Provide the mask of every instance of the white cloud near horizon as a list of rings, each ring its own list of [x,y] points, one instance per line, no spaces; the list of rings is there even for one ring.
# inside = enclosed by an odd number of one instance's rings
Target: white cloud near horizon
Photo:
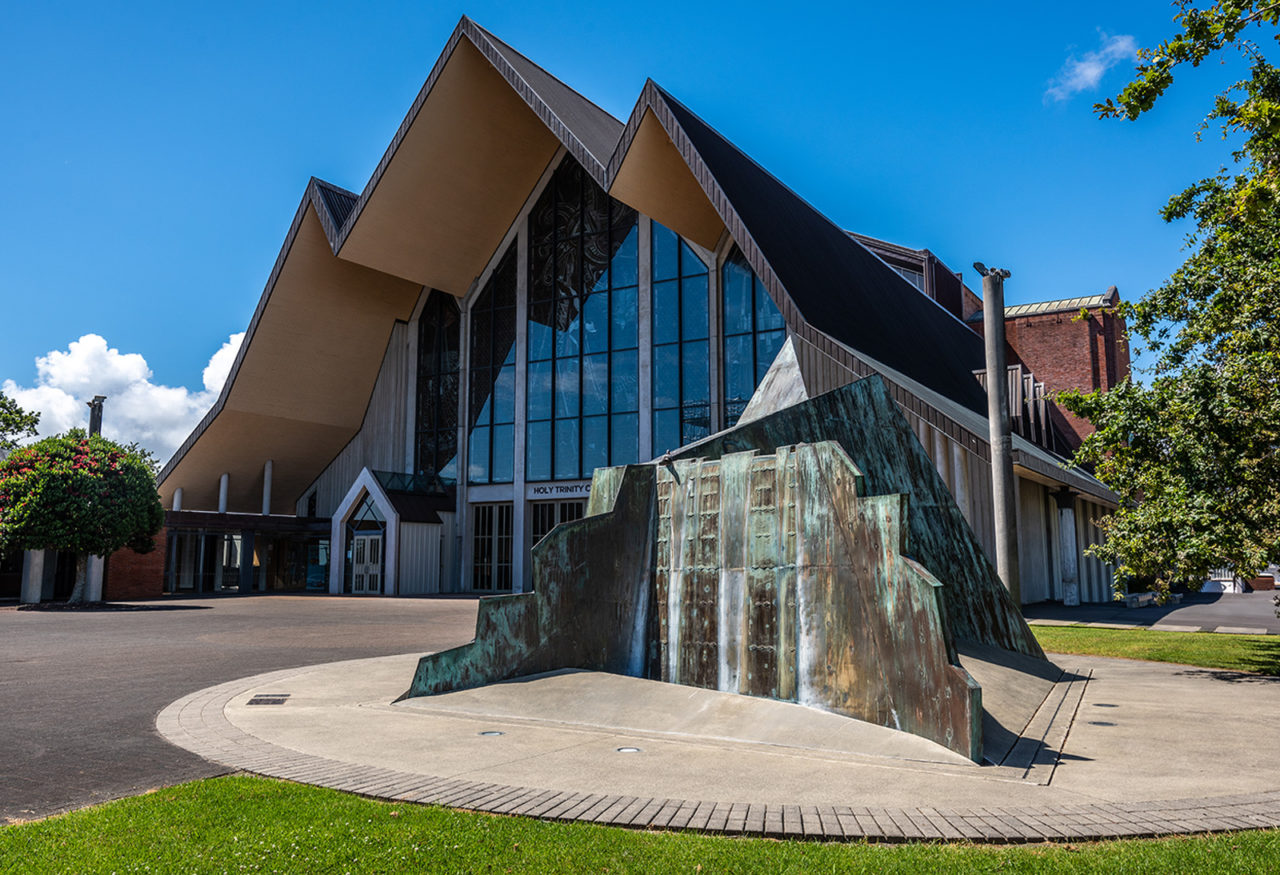
[[[1137,47],[1135,38],[1131,35],[1109,35],[1099,30],[1100,46],[1097,50],[1086,52],[1081,58],[1071,54],[1055,78],[1050,81],[1044,95],[1045,101],[1061,102],[1069,99],[1077,93],[1096,89],[1107,72],[1120,63],[1136,59]]]
[[[106,395],[103,435],[123,443],[136,442],[155,453],[162,463],[168,459],[213,404],[226,380],[245,333],[230,335],[211,357],[202,374],[203,389],[195,392],[185,387],[170,387],[152,382],[153,373],[140,353],[121,353],[98,334],[87,334],[69,344],[67,350],[54,350],[36,359],[37,377],[35,386],[25,387],[8,378],[0,388],[26,410],[40,413],[39,436],[44,437],[87,426],[88,416],[87,402],[96,394]]]

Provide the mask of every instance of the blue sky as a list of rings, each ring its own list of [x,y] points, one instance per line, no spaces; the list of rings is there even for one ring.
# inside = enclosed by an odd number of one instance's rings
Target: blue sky
[[[1127,82],[1132,46],[1152,45],[1171,31],[1174,8],[1164,3],[931,4],[598,3],[229,3],[9,4],[0,64],[0,185],[7,206],[0,218],[0,386],[45,413],[47,431],[84,419],[83,399],[101,390],[108,394],[107,431],[168,453],[215,395],[233,349],[225,344],[248,323],[310,174],[360,191],[463,12],[616,115],[625,119],[648,75],[657,81],[845,228],[933,251],[976,288],[972,261],[1008,267],[1007,300],[1014,303],[1095,293],[1113,284],[1129,299],[1158,284],[1183,260],[1184,227],[1166,227],[1156,212],[1168,196],[1227,161],[1227,147],[1212,135],[1197,145],[1194,129],[1230,72],[1214,65],[1185,77],[1157,110],[1136,123],[1098,121],[1089,107]]]

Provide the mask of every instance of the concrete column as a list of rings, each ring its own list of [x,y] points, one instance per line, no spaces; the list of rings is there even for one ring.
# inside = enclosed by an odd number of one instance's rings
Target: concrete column
[[[43,588],[46,551],[40,550],[26,550],[24,556],[21,584],[20,601],[25,604],[35,604],[40,602]]]
[[[459,559],[459,574],[446,590],[442,585],[443,592],[461,592],[468,590],[472,566],[471,534],[473,519],[473,512],[469,502],[469,431],[470,419],[468,402],[471,382],[470,359],[471,309],[474,300],[474,284],[461,308],[459,381],[458,448],[457,456],[458,474],[456,487],[458,522],[457,547]]]
[[[98,602],[102,601],[105,564],[106,558],[94,555],[89,555],[86,572],[85,602]]]
[[[1007,270],[996,269],[988,270],[977,262],[975,267],[983,276],[984,341],[985,345],[993,495],[993,508],[997,572],[1020,609],[1021,599],[1017,536],[1017,509],[1013,468],[1011,430],[1007,393],[1003,282],[1010,274]]]
[[[526,504],[525,495],[527,446],[528,300],[528,246],[525,237],[525,223],[521,223],[521,228],[516,234],[517,268],[515,390],[515,422],[513,429],[514,460],[512,490],[513,513],[512,548],[512,593],[527,592],[532,589],[531,528],[526,521]]]
[[[639,433],[638,438],[639,460],[653,459],[652,418],[652,341],[651,220],[643,216],[639,220],[637,239],[638,249],[638,338],[639,349],[638,380]]]
[[[262,514],[265,516],[271,514],[271,502],[273,467],[273,461],[269,459],[264,462],[263,475]]]
[[[184,494],[183,487],[177,487],[174,491],[172,499],[172,511],[182,511],[182,506]]]
[[[227,513],[229,482],[229,473],[223,473],[220,478],[219,485],[218,513]]]
[[[1059,544],[1061,563],[1063,603],[1068,606],[1076,606],[1080,605],[1078,544],[1076,535],[1075,502],[1076,494],[1064,487],[1052,493],[1057,503],[1059,511]]]
[[[721,304],[722,298],[718,260],[715,253],[711,253],[710,263],[706,265],[708,270],[708,355],[710,366],[709,370],[710,430],[713,434],[724,429],[728,426],[725,410],[725,380],[722,366],[724,350]],[[678,239],[677,247],[682,246],[682,241]]]

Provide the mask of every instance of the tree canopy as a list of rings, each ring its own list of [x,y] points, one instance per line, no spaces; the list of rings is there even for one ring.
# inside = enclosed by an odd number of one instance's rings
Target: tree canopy
[[[12,399],[0,391],[0,459],[16,448],[18,439],[35,435],[40,414],[28,412],[21,407]]]
[[[1175,73],[1235,51],[1246,61],[1249,75],[1220,91],[1200,129],[1219,126],[1223,137],[1236,142],[1232,165],[1172,196],[1161,212],[1165,221],[1191,220],[1188,259],[1163,285],[1122,308],[1132,339],[1140,340],[1154,357],[1146,382],[1125,381],[1109,392],[1064,392],[1059,400],[1072,412],[1089,418],[1098,430],[1082,444],[1074,461],[1091,465],[1121,499],[1121,507],[1101,523],[1106,539],[1092,551],[1115,566],[1120,583],[1133,576],[1153,579],[1161,591],[1178,582],[1198,586],[1211,569],[1225,567],[1246,578],[1280,558],[1280,74],[1267,57],[1279,39],[1280,3],[1221,1],[1205,8],[1179,2],[1175,34],[1155,48],[1141,51],[1135,77],[1115,98],[1094,107],[1101,117],[1134,120],[1152,108],[1173,84]]]
[[[0,549],[47,549],[106,556],[126,546],[145,553],[154,548],[154,537],[163,525],[163,511],[155,485],[153,467],[146,453],[77,429],[62,436],[47,438],[16,450],[0,463]]]

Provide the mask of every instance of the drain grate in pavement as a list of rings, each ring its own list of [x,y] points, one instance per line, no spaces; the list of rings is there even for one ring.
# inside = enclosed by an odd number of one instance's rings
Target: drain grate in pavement
[[[249,705],[284,705],[291,694],[286,693],[259,693],[253,695],[247,703]]]

